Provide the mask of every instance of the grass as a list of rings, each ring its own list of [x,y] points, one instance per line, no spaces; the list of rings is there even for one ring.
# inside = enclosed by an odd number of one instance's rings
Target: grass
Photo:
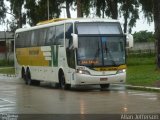
[[[15,69],[13,68],[14,66],[14,61],[0,60],[0,74],[15,74]]]
[[[158,81],[160,82],[160,72],[158,71],[156,71],[155,56],[151,55],[153,56],[145,56],[141,55],[143,56],[129,56],[127,62],[128,66],[127,73],[127,84],[141,86],[155,86]]]
[[[14,66],[14,61],[1,60],[0,61],[0,66]]]
[[[1,68],[0,66],[0,74],[15,74],[15,69],[14,68],[6,67],[7,68],[3,67]]]

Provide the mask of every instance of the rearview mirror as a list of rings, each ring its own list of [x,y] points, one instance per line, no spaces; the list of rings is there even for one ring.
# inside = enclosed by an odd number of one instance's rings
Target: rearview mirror
[[[78,35],[77,34],[73,34],[72,32],[71,36],[72,34],[73,42],[73,47],[74,49],[78,48]]]
[[[134,42],[133,35],[129,34],[126,34],[126,41],[127,39],[126,43],[127,41],[126,47],[128,48],[132,48],[134,44]]]

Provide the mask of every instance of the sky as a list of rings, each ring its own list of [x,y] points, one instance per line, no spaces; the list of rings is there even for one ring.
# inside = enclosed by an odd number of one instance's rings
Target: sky
[[[154,22],[152,22],[149,24],[145,18],[143,16],[142,12],[138,13],[140,14],[140,19],[137,20],[136,26],[132,28],[132,33],[141,31],[145,30],[149,31],[154,32]],[[63,8],[61,13],[60,18],[66,18],[66,12],[64,8]],[[5,24],[1,25],[0,26],[0,31],[6,31],[7,29],[7,25]],[[71,12],[71,16],[72,18],[76,18],[77,17],[76,12],[77,11],[70,10]],[[11,17],[14,17],[12,15],[8,14],[7,15],[7,19],[11,19]],[[119,21],[123,24],[124,23],[122,18],[118,18]],[[6,3],[8,7],[10,6],[8,2],[4,2]],[[94,14],[95,11],[92,11],[91,15]],[[89,17],[93,18],[95,17],[91,16]],[[27,27],[25,26],[29,27],[29,25],[24,26]],[[123,25],[122,26],[123,28]]]
[[[143,18],[143,13],[142,12],[138,13],[140,14],[140,18],[137,20],[136,25],[136,26],[132,28],[132,33],[146,30],[150,32],[154,32],[154,22],[151,22],[150,25],[144,17]],[[60,17],[62,18],[66,18],[66,14],[65,9],[62,9],[62,12]],[[72,18],[76,18],[77,17],[76,13],[77,15],[76,11],[73,11],[72,9],[71,16]],[[123,28],[123,22],[124,24],[123,18],[119,18],[118,19],[121,23]],[[90,14],[94,14],[95,11],[94,11]],[[92,18],[94,17],[89,16]]]

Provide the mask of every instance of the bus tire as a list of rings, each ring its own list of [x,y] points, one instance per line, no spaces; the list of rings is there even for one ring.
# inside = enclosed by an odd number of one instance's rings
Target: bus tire
[[[26,68],[22,67],[21,72],[21,78],[25,80],[26,76],[25,69]]]
[[[66,84],[65,77],[63,71],[60,71],[59,76],[59,80],[60,88],[67,90],[71,88],[71,85],[70,84]]]
[[[109,88],[110,84],[100,84],[101,89]]]
[[[26,84],[28,85],[32,85],[33,83],[32,78],[31,80],[31,75],[29,69],[27,67],[26,76]]]

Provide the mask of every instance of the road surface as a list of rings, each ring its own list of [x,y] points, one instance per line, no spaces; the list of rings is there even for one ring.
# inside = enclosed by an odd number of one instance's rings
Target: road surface
[[[39,86],[29,86],[25,85],[23,80],[15,77],[11,77],[1,76],[0,79],[0,113],[23,114],[135,114],[155,114],[160,113],[160,93],[149,92],[129,90],[126,90],[123,85],[118,86],[112,85],[108,90],[101,91],[99,86],[74,87],[70,90],[66,91],[66,90],[57,89],[46,83],[43,83]]]

